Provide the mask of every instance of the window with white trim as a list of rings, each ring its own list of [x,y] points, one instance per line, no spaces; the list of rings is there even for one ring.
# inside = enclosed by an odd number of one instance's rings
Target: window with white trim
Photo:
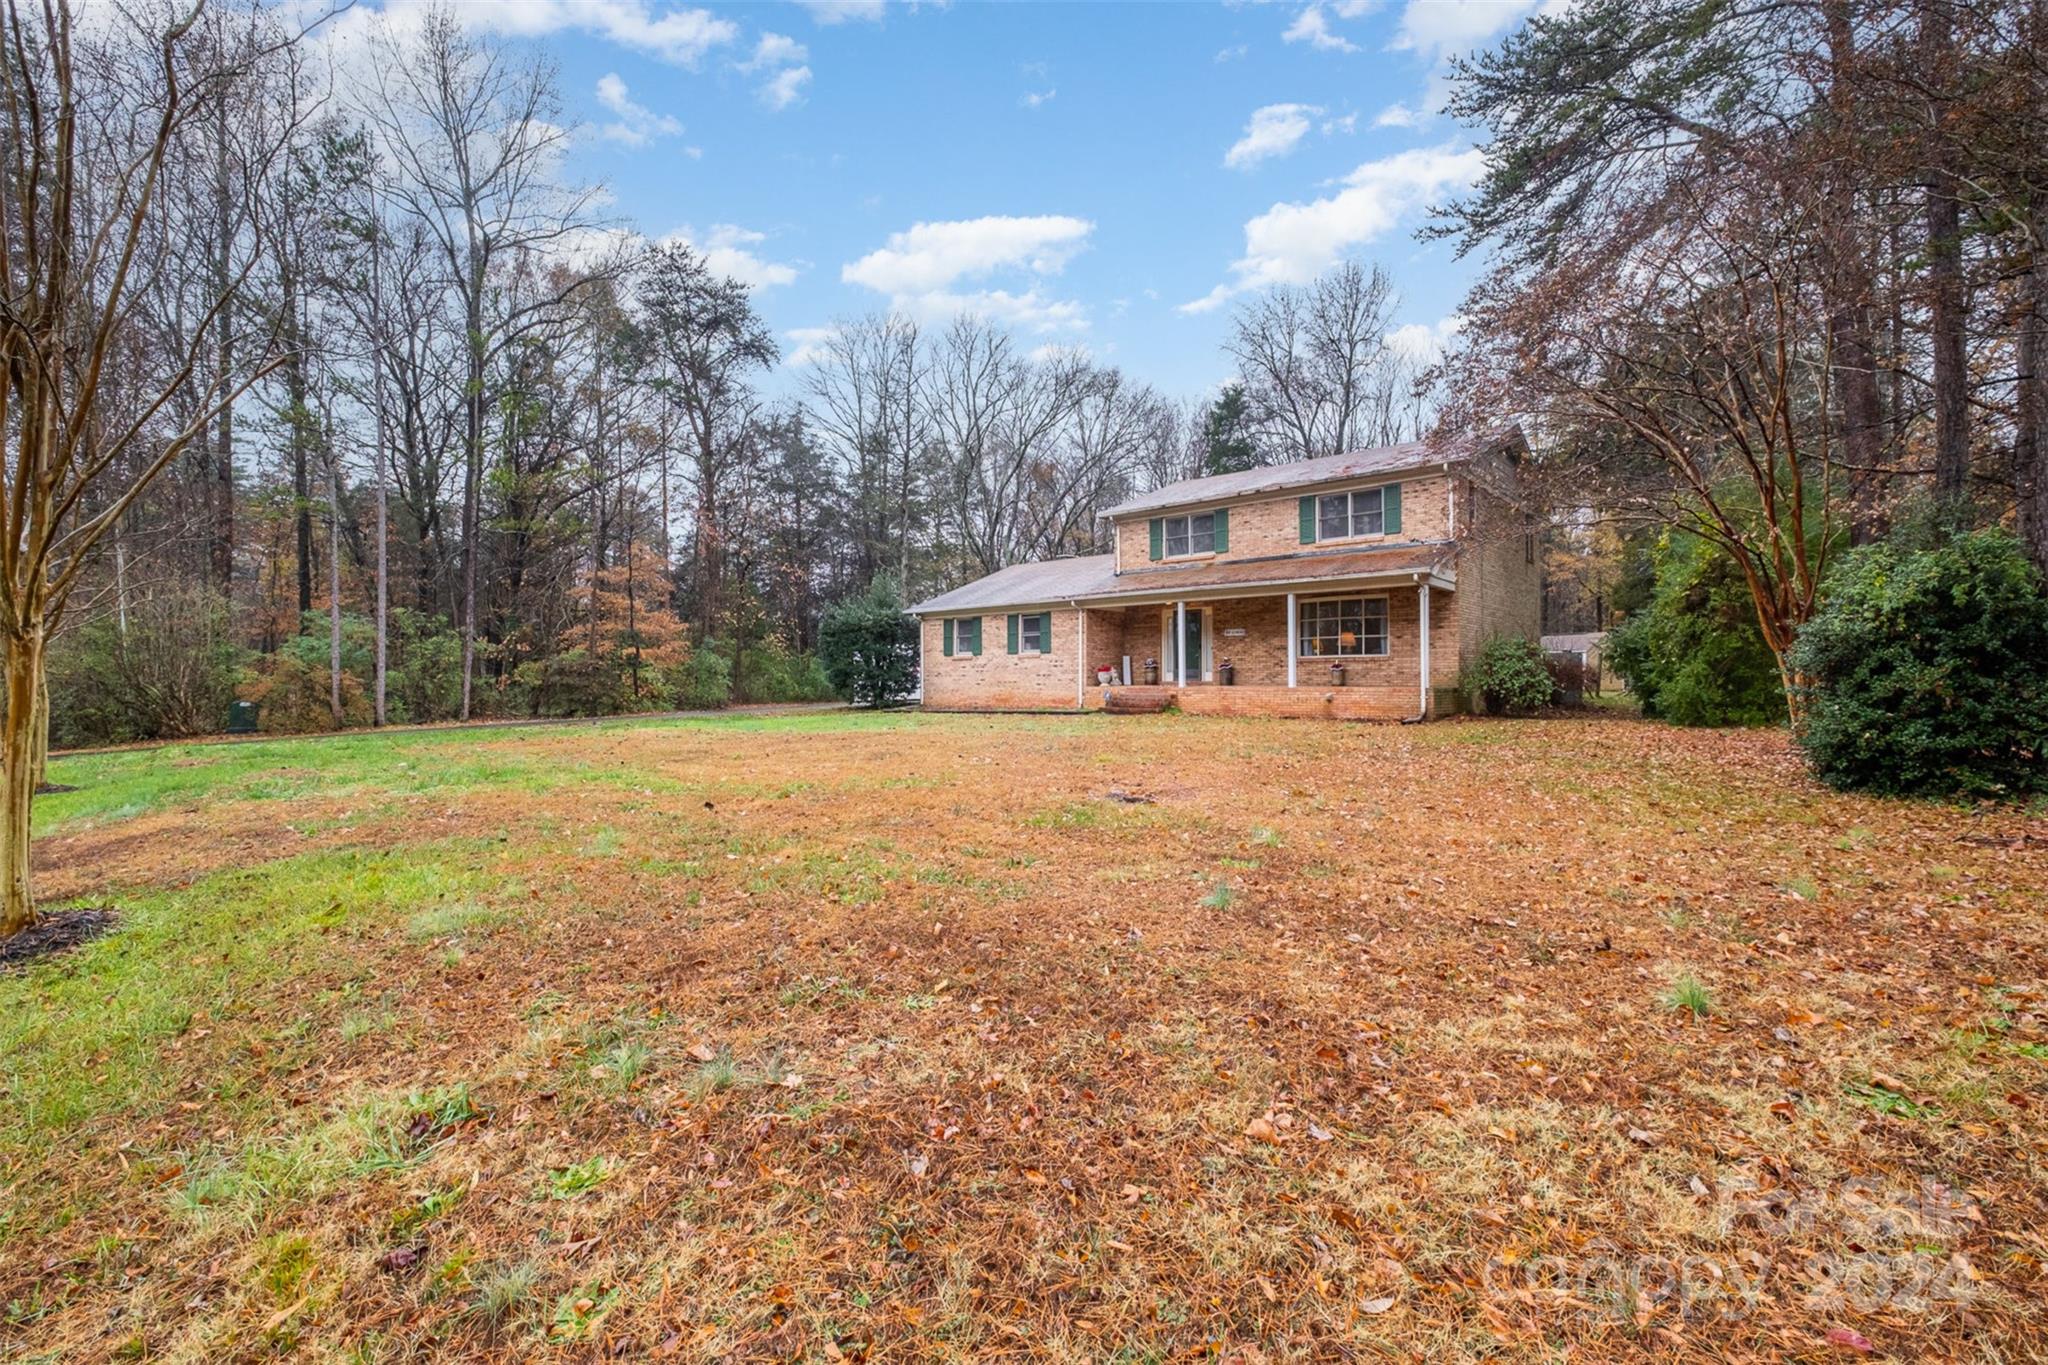
[[[981,651],[981,617],[969,617],[956,619],[954,626],[954,654],[959,655],[979,655]]]
[[[1042,630],[1045,622],[1045,617],[1038,613],[1023,614],[1019,619],[1019,652],[1024,653],[1044,653],[1044,643]]]
[[[1328,540],[1384,534],[1384,487],[1376,487],[1352,492],[1323,495],[1317,499],[1317,540]]]
[[[1306,600],[1299,605],[1298,649],[1300,657],[1348,657],[1385,656],[1388,652],[1388,625],[1387,600],[1383,597]]]
[[[1211,553],[1215,551],[1214,518],[1213,512],[1163,518],[1164,553],[1167,557]]]

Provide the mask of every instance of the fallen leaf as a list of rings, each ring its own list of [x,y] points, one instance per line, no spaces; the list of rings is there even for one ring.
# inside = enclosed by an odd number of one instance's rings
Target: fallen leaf
[[[1245,1136],[1257,1141],[1277,1146],[1280,1140],[1277,1128],[1270,1119],[1260,1117],[1252,1120],[1245,1130]]]
[[[1372,1315],[1384,1314],[1394,1306],[1397,1300],[1395,1296],[1384,1296],[1364,1301],[1360,1305],[1360,1310],[1364,1313]]]
[[[1831,1345],[1860,1354],[1868,1354],[1874,1350],[1874,1346],[1866,1337],[1852,1329],[1839,1327],[1828,1330],[1826,1341]]]

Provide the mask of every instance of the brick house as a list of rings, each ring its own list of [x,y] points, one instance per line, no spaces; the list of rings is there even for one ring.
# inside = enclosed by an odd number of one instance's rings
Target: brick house
[[[1528,448],[1518,428],[1479,436],[1407,444],[1173,483],[1106,510],[1113,552],[1011,566],[909,608],[919,621],[924,706],[936,709],[1159,709],[1172,701],[1191,712],[1404,720],[1458,710],[1460,670],[1492,634],[1538,636],[1541,591],[1533,524],[1522,505],[1518,470]]]

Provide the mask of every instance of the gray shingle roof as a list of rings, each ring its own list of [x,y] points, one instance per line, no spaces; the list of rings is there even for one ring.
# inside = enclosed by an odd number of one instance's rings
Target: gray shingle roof
[[[920,615],[999,607],[1048,604],[1098,594],[1116,585],[1115,555],[1106,553],[1013,565],[907,608],[910,613]]]
[[[1367,477],[1445,463],[1459,463],[1505,444],[1521,444],[1521,434],[1517,427],[1508,426],[1481,433],[1424,440],[1215,476],[1185,480],[1160,487],[1104,511],[1104,518],[1119,519],[1168,508],[1217,502],[1261,493]]]
[[[1077,600],[1097,604],[1232,587],[1256,587],[1420,572],[1442,572],[1453,554],[1449,546],[1435,543],[1409,543],[1362,549],[1310,551],[1245,559],[1134,567],[1117,576],[1112,554],[1015,565],[908,608],[913,615],[939,615],[1027,606],[1041,606]]]

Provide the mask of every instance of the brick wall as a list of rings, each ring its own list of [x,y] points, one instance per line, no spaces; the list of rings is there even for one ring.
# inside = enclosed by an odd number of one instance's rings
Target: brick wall
[[[1459,651],[1465,659],[1475,658],[1487,639],[1496,634],[1539,639],[1541,618],[1541,570],[1527,538],[1532,529],[1515,500],[1514,470],[1502,461],[1496,468],[1476,470],[1462,497],[1465,507],[1459,518],[1463,534],[1457,558]]]
[[[1300,552],[1298,493],[1286,494],[1230,505],[1230,549],[1221,555],[1197,557],[1221,562]],[[1402,530],[1398,536],[1364,538],[1323,544],[1342,544],[1363,548],[1377,544],[1447,539],[1451,480],[1440,474],[1404,480]],[[1116,532],[1121,565],[1125,570],[1150,564],[1149,516],[1139,516],[1117,523]]]
[[[1074,708],[1079,680],[1076,635],[1080,613],[1071,609],[1053,609],[1048,646],[1043,654],[1007,654],[1007,612],[981,615],[982,649],[980,656],[943,655],[943,618],[931,617],[922,621],[924,704],[941,709],[1021,709]]]

